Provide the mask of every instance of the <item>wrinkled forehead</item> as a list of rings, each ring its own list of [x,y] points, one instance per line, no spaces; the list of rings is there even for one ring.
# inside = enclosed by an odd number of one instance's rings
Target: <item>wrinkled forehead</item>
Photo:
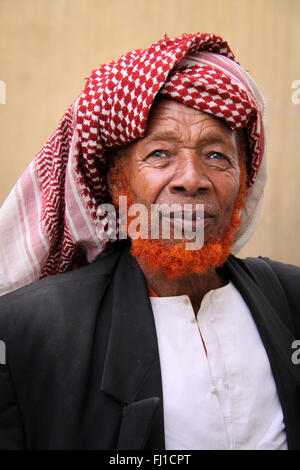
[[[159,93],[156,97],[152,105],[148,115],[145,137],[155,128],[160,126],[161,124],[167,127],[172,127],[176,128],[176,124],[178,121],[181,123],[191,127],[202,122],[207,123],[210,127],[219,128],[228,133],[232,133],[233,129],[228,124],[225,120],[214,115],[183,104],[179,101],[177,101]]]

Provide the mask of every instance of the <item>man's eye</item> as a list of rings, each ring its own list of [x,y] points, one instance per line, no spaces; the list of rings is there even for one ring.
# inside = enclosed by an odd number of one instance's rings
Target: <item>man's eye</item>
[[[148,156],[150,157],[154,157],[160,159],[164,158],[168,155],[167,154],[165,151],[161,150],[157,150],[153,152]]]
[[[219,160],[226,159],[226,157],[222,154],[218,152],[214,152],[209,155],[209,159],[213,159],[214,161],[214,159]]]

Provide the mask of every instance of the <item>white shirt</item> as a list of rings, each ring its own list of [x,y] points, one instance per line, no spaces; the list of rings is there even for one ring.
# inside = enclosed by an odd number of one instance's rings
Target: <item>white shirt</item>
[[[173,297],[150,297],[157,333],[162,376],[166,449],[175,450],[211,449],[215,450],[234,449],[275,449],[287,449],[286,436],[284,429],[283,416],[268,358],[264,347],[248,307],[239,292],[231,282],[224,287],[208,292],[204,297],[196,319],[189,297],[184,295]],[[207,356],[201,338],[201,334],[205,344]]]

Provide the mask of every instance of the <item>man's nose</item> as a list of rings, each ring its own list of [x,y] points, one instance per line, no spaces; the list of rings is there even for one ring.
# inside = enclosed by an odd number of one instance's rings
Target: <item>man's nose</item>
[[[178,160],[176,171],[169,185],[169,188],[172,194],[180,192],[186,196],[193,197],[202,192],[209,190],[212,186],[211,182],[207,174],[207,169],[204,163],[200,159],[199,155],[187,155],[185,156],[181,156]]]

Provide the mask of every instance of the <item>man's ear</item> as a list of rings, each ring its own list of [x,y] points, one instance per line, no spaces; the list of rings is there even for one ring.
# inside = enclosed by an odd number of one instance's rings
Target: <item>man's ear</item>
[[[123,173],[124,165],[124,158],[126,155],[126,147],[122,147],[119,149],[112,149],[107,151],[106,157],[108,164],[106,175],[106,180],[108,191],[112,198],[112,200],[116,189],[119,184],[120,175]]]
[[[121,159],[114,159],[108,167],[106,175],[106,182],[108,191],[113,201],[121,189],[122,187],[121,181],[122,177],[122,164]]]

